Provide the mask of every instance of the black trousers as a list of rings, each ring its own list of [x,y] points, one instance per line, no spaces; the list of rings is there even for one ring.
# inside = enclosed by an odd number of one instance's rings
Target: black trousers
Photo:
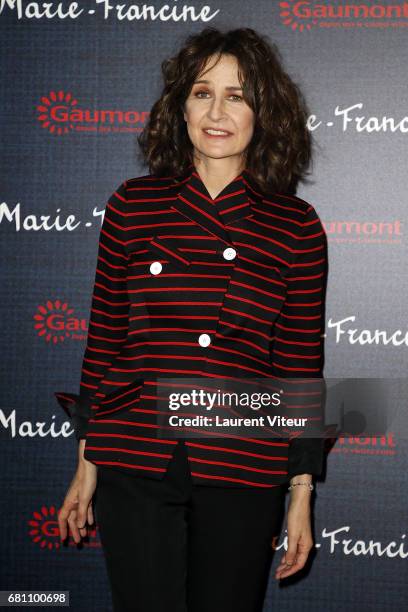
[[[107,467],[99,467],[95,503],[95,515],[111,588],[114,612],[262,612],[273,554],[272,539],[280,533],[285,505],[284,488],[280,486],[264,489],[234,488],[192,485],[184,441],[179,441],[163,480],[159,481],[143,477],[129,475]]]

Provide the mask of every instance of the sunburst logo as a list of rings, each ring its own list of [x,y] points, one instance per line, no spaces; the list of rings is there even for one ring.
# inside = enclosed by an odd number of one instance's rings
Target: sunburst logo
[[[138,111],[134,109],[126,110],[107,108],[93,108],[86,104],[79,104],[77,100],[72,93],[61,91],[51,91],[48,95],[41,98],[40,103],[36,108],[38,113],[37,118],[42,127],[54,135],[65,135],[73,131],[82,133],[89,132],[101,134],[139,132],[143,129],[145,123],[150,113],[146,111]]]
[[[56,343],[63,342],[67,339],[82,340],[86,339],[86,330],[87,328],[85,320],[79,318],[74,315],[74,309],[69,307],[67,303],[57,299],[56,301],[49,300],[43,305],[39,305],[34,316],[35,325],[34,326],[39,336],[43,338],[49,343],[58,344]]]
[[[61,549],[61,542],[58,521],[58,509],[54,506],[47,507],[43,505],[39,511],[34,511],[30,520],[28,520],[29,531],[29,535],[34,543],[39,545],[40,549],[51,550]],[[97,537],[97,529],[95,525],[87,528],[88,541],[83,541],[84,545],[94,548],[100,548],[100,543]],[[75,541],[69,537],[69,544],[76,546]]]
[[[71,93],[65,93],[62,91],[57,92],[51,91],[48,96],[41,97],[41,104],[37,107],[38,115],[38,119],[41,123],[43,128],[48,130],[50,133],[60,135],[66,134],[72,129],[74,129],[74,124],[68,120],[78,102]]]
[[[33,514],[32,519],[28,521],[29,529],[30,527],[29,533],[34,543],[38,544],[43,549],[53,550],[61,547],[61,543],[59,539],[59,531],[57,511],[54,505],[49,508],[43,506],[40,511],[34,511]]]
[[[303,31],[312,29],[312,26],[318,23],[317,19],[310,16],[308,17],[299,13],[297,7],[300,3],[296,0],[287,0],[279,3],[280,9],[280,16],[283,24],[289,27],[293,30]]]

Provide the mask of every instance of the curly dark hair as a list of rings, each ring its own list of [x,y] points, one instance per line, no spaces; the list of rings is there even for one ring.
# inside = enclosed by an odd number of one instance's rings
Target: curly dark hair
[[[191,91],[194,82],[201,73],[210,57],[229,53],[237,58],[240,85],[243,89],[243,98],[254,112],[255,122],[252,139],[245,152],[246,168],[265,192],[293,192],[299,180],[305,181],[312,158],[312,136],[306,125],[309,112],[301,90],[283,68],[281,56],[277,46],[251,28],[243,28],[222,32],[212,27],[207,27],[198,33],[189,35],[181,49],[172,57],[163,61],[161,65],[164,81],[164,86],[160,97],[152,107],[147,125],[137,138],[143,163],[148,166],[150,173],[158,176],[182,174],[193,161],[193,146],[188,134],[183,115],[184,104]]]

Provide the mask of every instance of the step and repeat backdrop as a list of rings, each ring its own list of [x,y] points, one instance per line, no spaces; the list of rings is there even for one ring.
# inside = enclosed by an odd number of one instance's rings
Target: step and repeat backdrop
[[[326,317],[325,377],[405,379],[408,365],[407,175],[408,89],[407,5],[403,2],[302,1],[176,0],[116,4],[107,0],[85,0],[41,3],[22,0],[0,0],[1,134],[0,230],[1,234],[1,385],[0,562],[1,589],[70,591],[70,608],[79,611],[111,611],[108,582],[97,527],[79,547],[72,541],[61,547],[58,535],[57,513],[75,470],[77,446],[69,421],[53,395],[55,390],[78,392],[96,262],[97,242],[107,198],[123,180],[148,173],[139,163],[136,135],[145,127],[151,107],[161,91],[160,63],[177,50],[187,35],[210,25],[222,29],[250,26],[277,43],[288,71],[304,92],[311,111],[308,124],[317,144],[311,183],[299,185],[298,195],[314,205],[327,231],[330,264]],[[272,576],[287,542],[284,528],[277,544],[264,610],[327,612],[341,610],[393,611],[408,610],[408,570],[407,403],[403,395],[394,405],[396,417],[382,437],[346,435],[327,442],[327,469],[317,484],[314,512],[315,549],[308,571],[279,584]]]

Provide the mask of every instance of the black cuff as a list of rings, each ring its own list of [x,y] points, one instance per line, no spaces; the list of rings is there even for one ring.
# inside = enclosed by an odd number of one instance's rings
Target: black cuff
[[[305,438],[301,436],[290,440],[288,468],[288,479],[291,479],[293,476],[306,473],[318,476],[322,474],[324,462],[324,452],[325,442],[324,438]]]
[[[55,397],[66,413],[71,420],[73,428],[74,428],[75,436],[78,441],[86,437],[88,426],[88,419],[92,416],[91,401],[89,398],[82,398],[77,394],[61,392],[54,392]]]

